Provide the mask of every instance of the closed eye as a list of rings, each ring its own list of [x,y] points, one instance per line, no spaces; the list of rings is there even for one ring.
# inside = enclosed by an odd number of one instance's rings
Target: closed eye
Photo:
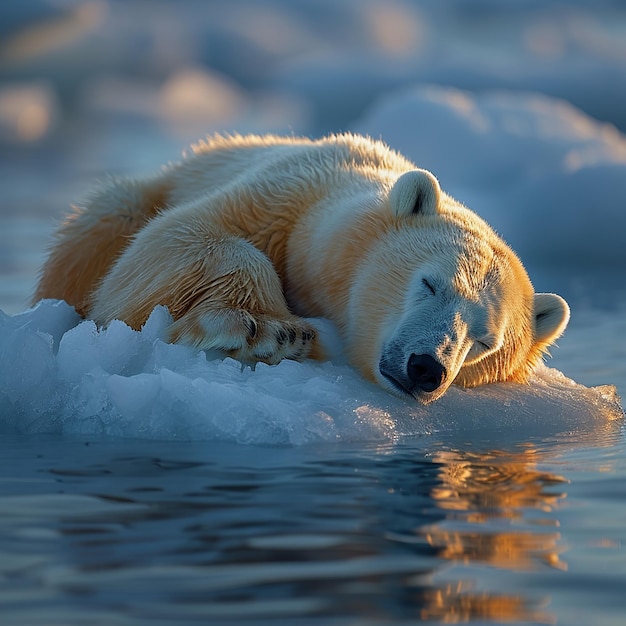
[[[466,358],[467,360],[471,361],[482,358],[493,351],[493,346],[483,341],[475,340],[472,344],[470,349]]]
[[[435,289],[432,285],[426,278],[422,278],[422,284],[430,291],[432,295],[435,295],[436,293]]]

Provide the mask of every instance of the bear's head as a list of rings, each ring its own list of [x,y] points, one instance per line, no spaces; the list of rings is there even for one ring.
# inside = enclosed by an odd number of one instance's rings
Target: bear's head
[[[525,382],[548,348],[563,332],[569,319],[569,307],[561,297],[553,294],[535,293],[525,269],[515,254],[482,219],[442,192],[434,176],[422,169],[403,174],[393,186],[383,209],[391,214],[359,269],[350,296],[351,328],[348,334],[353,340],[347,347],[354,362],[363,364],[366,375],[391,392],[427,403],[440,398],[452,383],[467,386],[506,381]]]

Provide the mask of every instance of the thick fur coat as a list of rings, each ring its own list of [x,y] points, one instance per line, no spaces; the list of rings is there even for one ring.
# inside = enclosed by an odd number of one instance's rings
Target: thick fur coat
[[[82,314],[103,325],[118,318],[139,329],[156,305],[167,305],[174,319],[169,339],[204,349],[220,349],[244,362],[325,357],[313,323],[307,318],[324,317],[335,323],[343,340],[348,361],[366,377],[394,393],[428,402],[440,397],[451,383],[470,386],[499,381],[525,381],[549,345],[564,331],[570,313],[564,299],[552,294],[535,294],[524,267],[512,251],[483,220],[443,192],[435,178],[383,144],[364,137],[347,134],[316,140],[270,136],[217,136],[195,145],[182,161],[145,180],[109,180],[71,213],[60,228],[34,298],[64,298]]]

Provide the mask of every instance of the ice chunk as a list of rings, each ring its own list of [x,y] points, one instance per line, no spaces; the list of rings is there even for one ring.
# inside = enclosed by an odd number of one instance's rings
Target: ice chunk
[[[539,367],[530,385],[498,384],[468,390],[452,387],[440,401],[426,407],[396,398],[366,381],[346,364],[284,361],[275,366],[259,364],[253,369],[229,358],[211,358],[186,346],[164,344],[162,340],[171,318],[165,309],[158,307],[140,332],[118,321],[101,330],[91,321],[82,321],[59,337],[64,327],[79,319],[66,304],[47,302],[13,317],[0,314],[0,430],[23,433],[50,432],[166,440],[223,441],[269,445],[299,445],[323,441],[395,441],[406,437],[429,436],[451,444],[455,439],[526,440],[574,432],[586,438],[612,427],[619,428],[623,414],[614,387],[585,388],[552,369]],[[329,323],[319,323],[321,330]]]
[[[13,323],[24,328],[35,330],[52,336],[55,352],[58,347],[60,340],[64,333],[78,324],[81,318],[74,308],[63,301],[47,299],[42,300],[33,307],[22,313],[16,314],[13,318]]]

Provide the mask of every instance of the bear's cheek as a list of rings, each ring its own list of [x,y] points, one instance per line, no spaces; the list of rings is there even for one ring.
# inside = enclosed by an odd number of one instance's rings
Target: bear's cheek
[[[463,387],[474,387],[480,385],[492,383],[497,381],[495,374],[496,368],[490,363],[490,359],[487,358],[480,361],[469,364],[464,364],[457,374],[453,382],[455,385]]]
[[[474,360],[467,359],[456,376],[454,384],[464,387],[473,387],[481,385],[507,381],[524,382],[527,368],[526,364],[527,346],[521,341],[515,347],[505,344],[497,350],[482,357]]]

